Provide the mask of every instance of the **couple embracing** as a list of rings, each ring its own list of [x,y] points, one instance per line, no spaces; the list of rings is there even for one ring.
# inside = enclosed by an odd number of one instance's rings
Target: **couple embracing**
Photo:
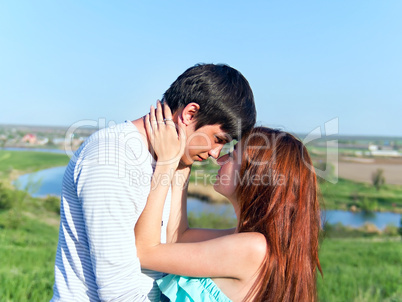
[[[252,91],[247,81],[237,70],[225,65],[204,64],[191,67],[179,76],[165,93],[163,99],[143,117],[98,131],[88,138],[71,159],[64,176],[61,200],[61,219],[55,267],[54,301],[316,301],[316,268],[321,270],[318,258],[318,239],[320,227],[320,214],[317,196],[317,182],[307,150],[300,141],[288,133],[264,127],[255,127],[256,113]],[[237,217],[237,228],[220,230],[189,228],[187,217],[187,187],[191,166],[196,161],[206,160],[210,156],[216,159],[220,167],[214,188],[232,203]],[[232,151],[220,157],[222,147],[233,139],[238,141]]]

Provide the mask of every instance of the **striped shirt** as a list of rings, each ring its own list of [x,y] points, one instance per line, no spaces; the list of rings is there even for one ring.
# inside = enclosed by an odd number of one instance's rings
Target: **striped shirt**
[[[142,269],[136,252],[134,227],[145,206],[150,189],[150,182],[153,172],[154,160],[144,144],[145,139],[130,121],[121,124],[98,131],[88,138],[71,159],[65,173],[62,186],[59,237],[55,265],[55,274],[54,295],[51,301],[159,301],[160,295],[155,280],[162,277],[161,273]],[[162,243],[166,241],[166,230],[170,209],[170,193],[168,193],[163,215],[161,234]]]

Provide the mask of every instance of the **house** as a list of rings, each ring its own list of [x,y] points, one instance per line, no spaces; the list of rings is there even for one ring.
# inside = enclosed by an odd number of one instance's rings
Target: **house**
[[[37,142],[37,138],[36,135],[29,133],[27,134],[22,138],[22,142],[30,144],[35,144]]]
[[[390,146],[383,146],[373,145],[369,145],[368,150],[369,148],[369,153],[371,156],[390,157],[398,157],[402,156],[402,154],[397,151],[399,150],[394,150],[394,147]]]

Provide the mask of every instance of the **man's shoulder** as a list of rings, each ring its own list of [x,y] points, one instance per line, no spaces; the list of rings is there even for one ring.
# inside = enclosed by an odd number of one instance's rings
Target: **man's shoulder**
[[[88,138],[88,141],[99,141],[107,139],[112,143],[114,139],[119,140],[128,140],[132,138],[142,137],[139,131],[132,122],[128,120],[122,123],[110,125],[95,132]]]
[[[92,163],[105,164],[112,164],[118,161],[122,161],[137,165],[140,163],[151,165],[151,161],[150,154],[144,142],[142,135],[131,121],[124,121],[126,122],[114,125],[98,130],[89,137],[87,139],[75,153],[71,159],[69,165],[80,165]]]
[[[96,153],[109,152],[119,152],[123,151],[125,152],[130,151],[135,153],[144,152],[145,145],[143,136],[138,130],[133,123],[129,121],[124,121],[126,122],[109,126],[109,127],[98,130],[91,135],[76,152],[77,155],[81,154],[86,154],[94,152]]]

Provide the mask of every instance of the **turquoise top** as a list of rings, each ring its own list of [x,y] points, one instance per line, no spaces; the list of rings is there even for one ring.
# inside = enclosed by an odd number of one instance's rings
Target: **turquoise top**
[[[210,278],[193,278],[175,275],[168,275],[163,278],[157,280],[158,285],[164,295],[170,299],[170,301],[191,302],[232,302],[218,287]]]

